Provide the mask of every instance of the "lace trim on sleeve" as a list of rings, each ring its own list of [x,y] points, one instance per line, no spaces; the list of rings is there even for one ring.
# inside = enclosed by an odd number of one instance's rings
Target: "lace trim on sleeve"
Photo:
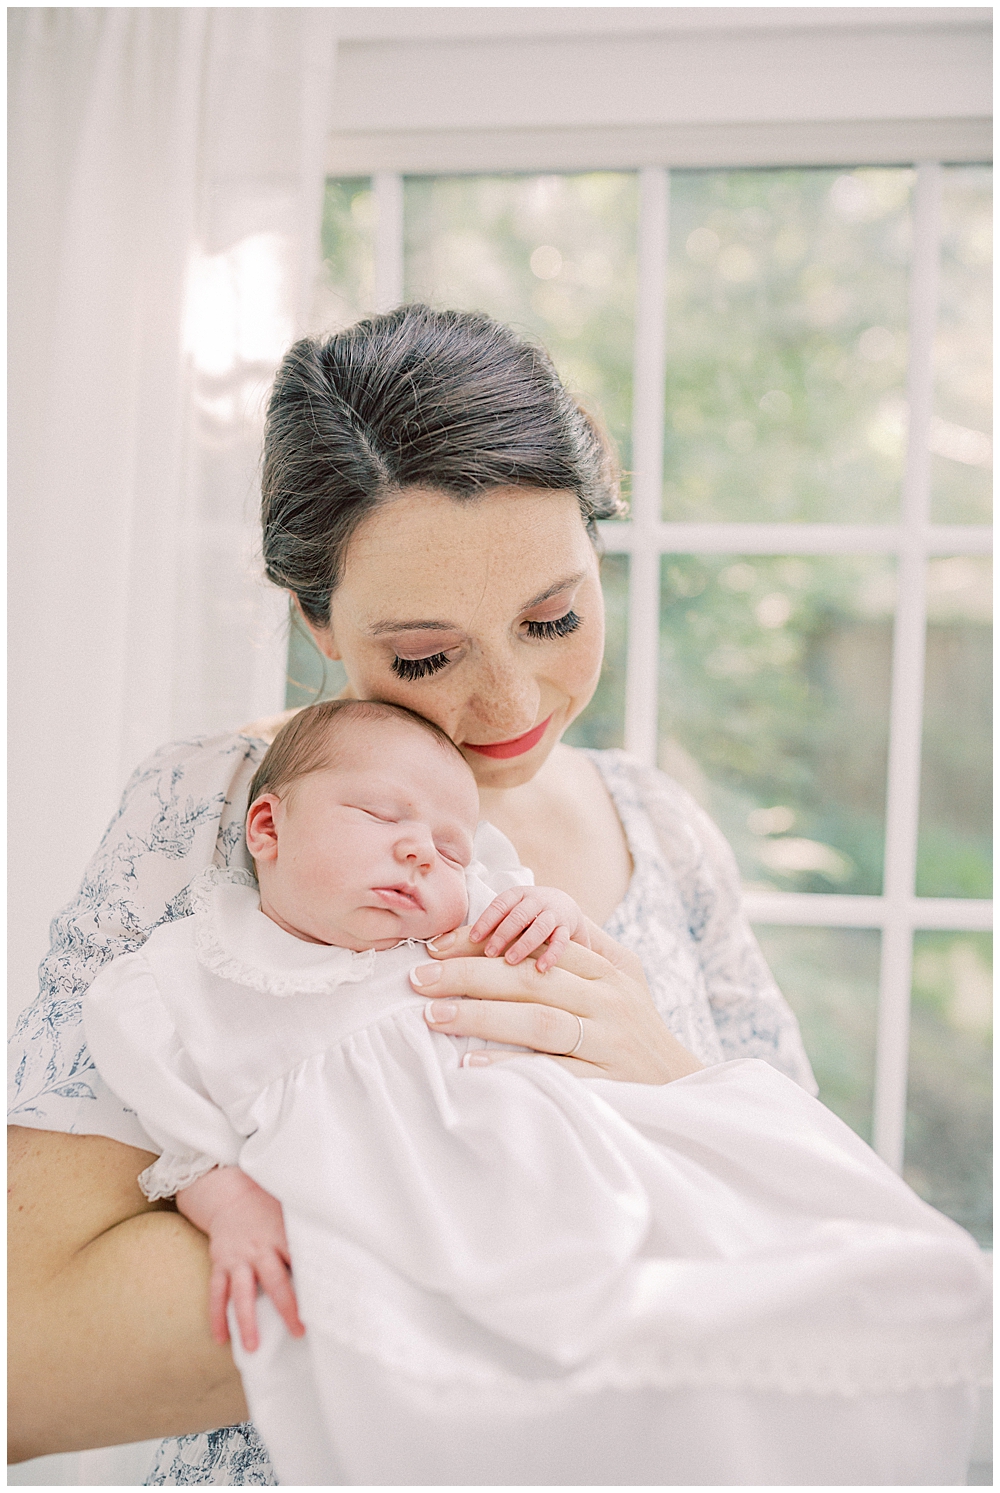
[[[216,1159],[205,1155],[195,1156],[176,1156],[165,1154],[141,1173],[137,1178],[140,1189],[150,1202],[174,1197],[176,1193],[191,1185],[218,1165]]]

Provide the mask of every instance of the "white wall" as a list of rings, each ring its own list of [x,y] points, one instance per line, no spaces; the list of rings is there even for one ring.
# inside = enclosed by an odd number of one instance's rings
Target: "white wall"
[[[329,160],[330,172],[538,169],[596,166],[851,163],[938,158],[988,158],[991,150],[991,10],[975,8],[611,8],[349,9],[341,12],[337,82]]]

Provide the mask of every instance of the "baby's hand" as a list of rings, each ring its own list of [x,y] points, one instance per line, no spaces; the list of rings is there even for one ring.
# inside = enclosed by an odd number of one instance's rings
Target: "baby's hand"
[[[271,1298],[292,1336],[301,1336],[306,1331],[299,1318],[290,1272],[290,1258],[280,1203],[237,1167],[217,1167],[177,1194],[177,1209],[208,1236],[212,1268],[209,1293],[209,1310],[212,1335],[219,1344],[228,1343],[227,1304],[232,1301],[244,1349],[252,1353],[259,1345],[255,1307],[258,1283]]]
[[[555,965],[570,939],[590,949],[590,942],[586,921],[572,897],[556,889],[529,886],[512,888],[498,895],[470,929],[469,942],[478,943],[488,938],[483,953],[489,958],[504,953],[505,963],[516,964],[536,950],[546,946],[536,958],[537,970],[542,972]]]

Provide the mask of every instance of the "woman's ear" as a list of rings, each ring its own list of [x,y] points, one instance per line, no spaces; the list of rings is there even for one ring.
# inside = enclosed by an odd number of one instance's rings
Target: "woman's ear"
[[[289,593],[294,614],[294,621],[308,632],[320,653],[332,660],[339,660],[341,656],[336,645],[332,624],[322,628],[314,624],[305,616],[298,598],[294,593]]]
[[[278,847],[278,826],[276,822],[276,811],[280,806],[281,800],[274,794],[264,794],[253,802],[248,811],[246,821],[246,838],[248,849],[255,862],[269,863],[277,859]]]

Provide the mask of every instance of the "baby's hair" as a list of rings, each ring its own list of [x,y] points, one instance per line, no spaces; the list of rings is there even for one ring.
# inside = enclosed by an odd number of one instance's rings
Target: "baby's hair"
[[[264,793],[282,794],[297,779],[332,765],[335,760],[335,741],[340,732],[352,722],[400,719],[425,731],[465,764],[465,759],[450,737],[434,723],[406,707],[381,701],[336,699],[320,702],[304,708],[283,726],[269,747],[250,784],[248,804],[252,804]]]

